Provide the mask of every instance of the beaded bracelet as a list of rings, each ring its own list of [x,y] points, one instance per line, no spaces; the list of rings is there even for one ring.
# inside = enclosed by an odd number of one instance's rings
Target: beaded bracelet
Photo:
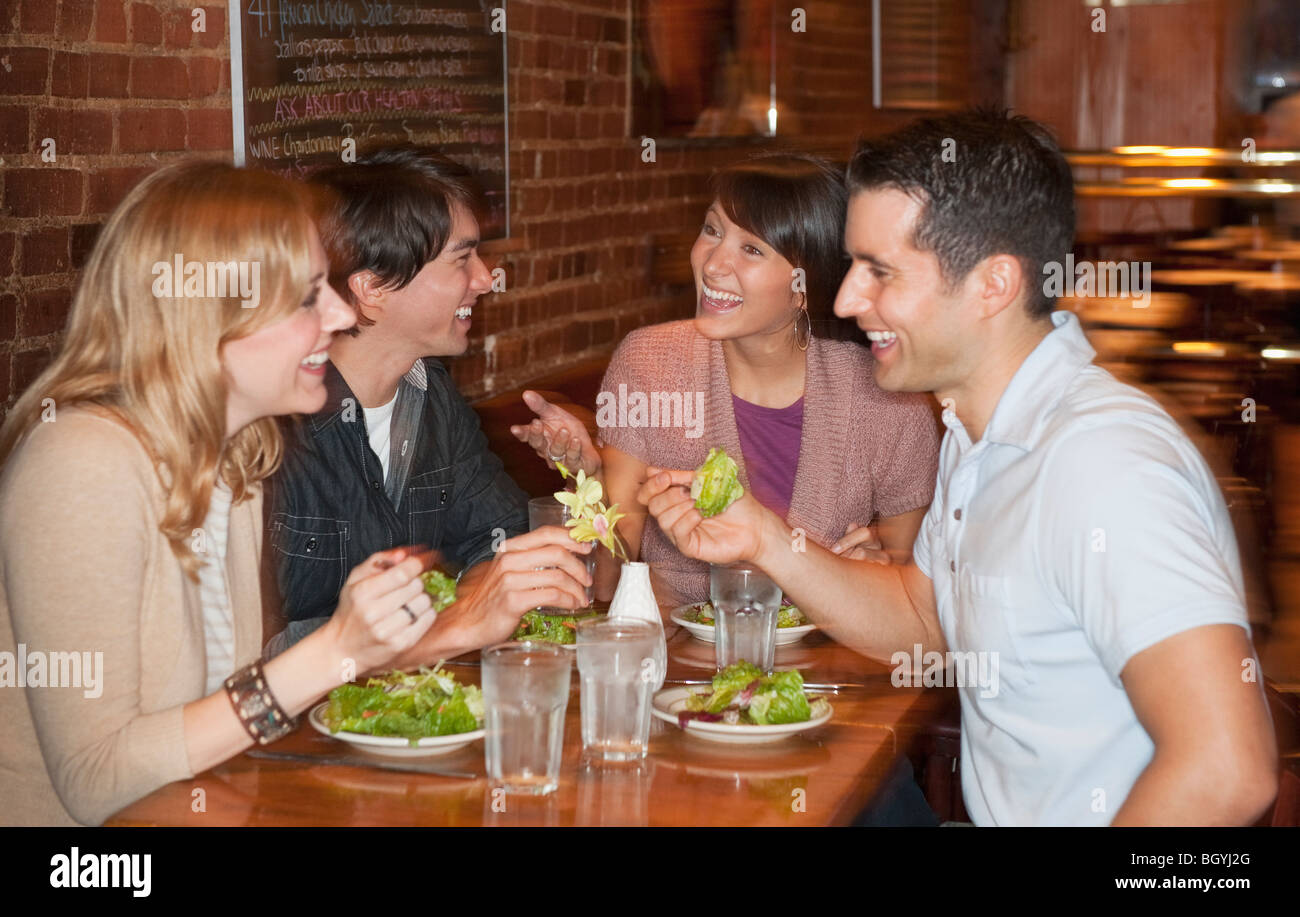
[[[296,729],[298,720],[289,717],[275,699],[266,682],[260,661],[256,661],[237,671],[225,680],[224,686],[235,712],[246,730],[257,743],[264,745],[282,738]]]

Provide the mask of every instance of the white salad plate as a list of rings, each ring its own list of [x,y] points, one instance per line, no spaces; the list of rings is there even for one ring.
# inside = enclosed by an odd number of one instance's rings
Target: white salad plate
[[[312,727],[322,734],[348,743],[367,753],[393,757],[417,757],[444,754],[462,748],[485,735],[485,730],[481,728],[468,732],[441,736],[419,738],[414,746],[409,739],[399,736],[377,736],[343,731],[332,732],[322,718],[329,702],[322,702],[310,710],[309,721]]]
[[[685,728],[688,733],[710,741],[740,744],[756,744],[778,741],[807,730],[815,728],[830,720],[833,712],[828,703],[826,711],[803,722],[776,725],[727,724],[722,722],[688,721]],[[684,686],[660,690],[653,698],[652,714],[657,718],[678,726],[678,713],[685,711],[687,699],[693,695],[702,694],[706,696],[712,692],[710,688]]]
[[[686,628],[694,637],[708,643],[716,643],[716,634],[714,625],[697,623],[686,619],[685,614],[701,607],[707,603],[702,602],[680,606],[672,611],[671,620]],[[775,646],[783,646],[797,643],[807,634],[817,630],[816,625],[807,624],[794,627],[777,628]]]

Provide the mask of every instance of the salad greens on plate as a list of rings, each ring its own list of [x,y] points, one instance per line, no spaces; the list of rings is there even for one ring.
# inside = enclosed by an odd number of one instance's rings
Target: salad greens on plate
[[[803,689],[803,679],[798,671],[781,671],[765,674],[755,665],[741,660],[713,676],[711,693],[693,694],[686,702],[686,709],[677,715],[679,724],[684,729],[689,721],[722,722],[737,725],[773,725],[803,722],[821,714],[829,705],[823,698],[809,699]]]
[[[473,731],[481,727],[484,716],[482,696],[478,686],[461,684],[439,665],[436,669],[423,668],[413,673],[395,671],[387,675],[368,679],[365,685],[344,684],[330,692],[328,703],[320,717],[333,733],[346,732],[382,736],[407,737],[414,746],[420,738],[451,735]]]
[[[696,471],[692,481],[690,493],[696,507],[704,518],[708,518],[721,513],[744,494],[744,490],[738,479],[738,465],[721,448],[711,448],[705,461]]]
[[[554,643],[567,645],[576,644],[576,630],[578,622],[597,616],[600,612],[569,614],[546,614],[534,611],[524,612],[519,625],[511,639]]]
[[[692,623],[710,626],[714,626],[714,608],[711,602],[701,602],[694,605],[687,611],[682,614],[682,618]],[[795,606],[791,604],[782,604],[778,611],[777,628],[784,628],[799,627],[809,623],[805,615]]]

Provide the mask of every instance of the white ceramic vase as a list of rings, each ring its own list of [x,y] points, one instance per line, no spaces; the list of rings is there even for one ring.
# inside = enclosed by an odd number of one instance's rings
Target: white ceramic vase
[[[622,564],[619,582],[609,608],[609,616],[633,618],[649,621],[657,626],[659,634],[656,652],[657,674],[656,690],[662,688],[666,675],[666,640],[658,604],[652,589],[648,564],[643,562],[627,562]]]

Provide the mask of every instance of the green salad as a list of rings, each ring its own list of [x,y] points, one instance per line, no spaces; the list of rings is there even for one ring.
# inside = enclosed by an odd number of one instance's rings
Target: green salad
[[[738,479],[738,465],[721,448],[711,448],[705,462],[696,470],[691,487],[691,496],[703,517],[708,518],[721,513],[745,493]]]
[[[694,604],[682,614],[683,620],[698,624],[710,626],[714,626],[714,608],[710,601]],[[808,621],[805,615],[795,606],[791,604],[783,604],[779,607],[777,624],[778,628],[788,628],[806,625]]]
[[[809,699],[803,688],[803,679],[798,671],[781,671],[765,674],[756,666],[742,660],[718,672],[712,679],[712,692],[693,695],[686,700],[686,710],[677,715],[683,729],[690,720],[749,725],[771,725],[804,722],[824,712],[830,706],[823,698]]]
[[[512,636],[512,640],[525,640],[563,644],[576,644],[576,630],[578,622],[596,616],[600,612],[594,612],[579,614],[546,614],[534,611],[524,612],[519,626]]]
[[[341,731],[379,736],[407,737],[414,746],[420,738],[449,735],[473,731],[481,727],[484,715],[482,696],[478,686],[460,684],[439,665],[435,670],[424,667],[414,673],[395,671],[385,676],[369,678],[364,686],[349,684],[340,686],[331,691],[322,719],[332,732]]]
[[[431,570],[421,575],[425,591],[429,594],[432,600],[432,607],[435,613],[439,612],[454,602],[456,598],[457,584],[455,580],[436,570]]]

